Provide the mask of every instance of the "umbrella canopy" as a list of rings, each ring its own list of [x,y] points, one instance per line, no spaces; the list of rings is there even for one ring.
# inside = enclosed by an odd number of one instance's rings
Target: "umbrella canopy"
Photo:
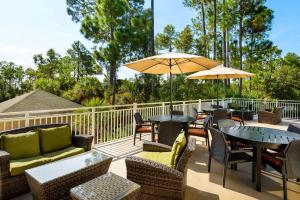
[[[217,80],[221,79],[240,78],[245,78],[254,76],[255,74],[240,70],[232,68],[230,68],[222,66],[218,66],[210,70],[206,70],[197,72],[188,76],[189,79],[219,79]],[[217,106],[219,105],[218,96],[218,89],[217,92]]]
[[[255,74],[240,70],[237,69],[220,66],[219,66],[210,70],[200,71],[195,73],[188,76],[189,79],[223,79],[240,78],[245,78],[254,76]]]
[[[167,53],[163,54],[150,57],[145,58],[140,60],[125,64],[129,68],[143,73],[154,74],[170,74],[168,73],[174,74],[189,73],[204,70],[208,70],[220,65],[222,63],[200,56],[187,54],[177,53]]]
[[[204,57],[195,55],[179,53],[167,53],[163,54],[149,57],[129,63],[125,64],[128,68],[144,73],[153,74],[170,74],[170,110],[172,115],[172,74],[178,74],[196,72],[194,71],[208,70],[220,65],[221,63]]]

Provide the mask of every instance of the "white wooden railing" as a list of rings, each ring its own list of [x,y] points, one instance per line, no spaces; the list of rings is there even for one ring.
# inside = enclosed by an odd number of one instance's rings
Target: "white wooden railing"
[[[47,110],[23,112],[5,113],[0,113],[0,131],[4,131],[12,129],[44,124],[63,123],[68,123],[75,134],[87,134],[94,135],[95,140],[95,144],[111,141],[131,136],[134,130],[135,124],[133,116],[134,112],[140,112],[145,120],[151,116],[165,114],[169,113],[170,104],[167,102],[157,102],[155,103],[148,103],[110,106],[90,107],[71,109]],[[285,107],[283,115],[283,118],[290,119],[299,120],[300,116],[300,101],[274,100],[248,99],[226,98],[228,99],[220,99],[218,104],[226,108],[228,104],[234,102],[241,106],[255,111],[256,114],[258,110],[270,109],[273,107]],[[212,104],[216,104],[217,100],[215,99],[208,99],[204,100],[179,101],[173,102],[173,110],[182,110],[187,115],[193,115],[193,108],[200,110],[211,107]]]

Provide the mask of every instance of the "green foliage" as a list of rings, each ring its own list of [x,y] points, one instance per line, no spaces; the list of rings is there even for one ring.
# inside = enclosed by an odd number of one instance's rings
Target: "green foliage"
[[[155,39],[155,44],[158,50],[167,50],[170,52],[172,52],[174,48],[175,42],[177,35],[176,31],[174,26],[170,24],[169,24],[165,26],[163,32],[158,34],[157,35]]]

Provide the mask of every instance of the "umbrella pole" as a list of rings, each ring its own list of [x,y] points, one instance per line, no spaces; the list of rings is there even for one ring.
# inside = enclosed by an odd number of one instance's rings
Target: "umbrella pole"
[[[172,117],[173,106],[172,103],[172,74],[171,67],[172,69],[171,62],[171,58],[170,61],[170,113]]]

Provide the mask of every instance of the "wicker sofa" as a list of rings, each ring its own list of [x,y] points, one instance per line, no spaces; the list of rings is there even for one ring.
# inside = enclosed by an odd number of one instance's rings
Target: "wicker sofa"
[[[181,155],[176,166],[173,168],[163,164],[149,160],[134,156],[129,157],[125,159],[127,170],[127,178],[132,181],[140,185],[142,189],[142,199],[151,199],[155,200],[172,199],[184,199],[186,184],[187,165],[188,161],[196,147],[196,143],[195,138],[189,138],[188,142]],[[170,152],[172,147],[163,144],[147,142],[143,146],[143,151],[164,152]]]
[[[23,170],[40,165],[51,162],[86,151],[90,150],[91,148],[93,137],[91,136],[75,135],[77,136],[72,135],[71,141],[71,145],[69,148],[58,150],[60,151],[52,152],[50,156],[45,156],[41,155],[38,157],[45,157],[43,162],[36,163],[33,157],[32,158],[28,158],[30,161],[29,165],[23,166],[22,173],[20,171],[12,173],[12,163],[16,162],[20,163],[25,159],[20,159],[20,161],[13,160],[11,154],[3,150],[3,145],[1,140],[1,147],[0,154],[0,200],[9,199],[30,191],[29,187]],[[28,127],[2,132],[0,134],[3,141],[3,135],[12,135],[17,136],[16,134],[26,133],[30,131],[35,131],[39,129],[45,129],[61,127],[68,125],[66,124],[53,124],[49,125],[44,125]],[[52,160],[51,156],[54,158]]]
[[[279,108],[274,108],[273,111],[259,111],[258,114],[258,121],[259,123],[276,124],[280,123],[282,120],[282,116],[284,108],[282,107],[277,107]]]

